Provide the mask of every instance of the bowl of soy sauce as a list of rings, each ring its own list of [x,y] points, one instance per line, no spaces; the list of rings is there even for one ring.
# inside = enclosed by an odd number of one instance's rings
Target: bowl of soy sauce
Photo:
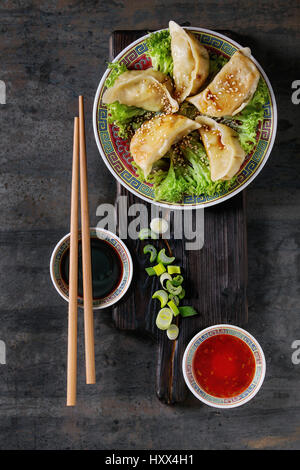
[[[121,239],[111,232],[101,228],[90,228],[91,253],[92,275],[93,305],[93,309],[99,309],[108,307],[114,304],[120,300],[129,288],[132,279],[133,271],[133,265],[131,256],[128,249]],[[57,291],[65,300],[69,301],[69,268],[70,246],[70,234],[67,234],[58,242],[53,251],[50,262],[50,273],[53,284]],[[79,230],[78,243],[78,306],[83,307],[83,290],[82,267],[82,250],[81,233]]]

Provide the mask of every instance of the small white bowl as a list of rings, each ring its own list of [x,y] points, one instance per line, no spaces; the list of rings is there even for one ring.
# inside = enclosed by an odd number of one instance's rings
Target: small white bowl
[[[266,367],[265,357],[262,349],[256,339],[245,330],[237,326],[226,324],[217,324],[209,327],[201,331],[192,338],[185,351],[182,364],[183,373],[185,381],[188,387],[195,396],[204,403],[213,407],[226,409],[241,406],[253,398],[257,393],[261,387],[265,377]],[[253,379],[247,389],[240,394],[236,396],[228,398],[221,398],[210,395],[198,384],[194,375],[192,366],[194,354],[201,343],[210,337],[220,334],[225,334],[232,335],[238,338],[248,345],[252,351],[255,361],[255,371]]]
[[[133,263],[130,253],[128,249],[121,239],[111,232],[101,228],[90,228],[90,234],[91,238],[98,238],[104,240],[112,246],[117,252],[120,258],[123,267],[122,276],[116,288],[104,298],[99,298],[93,299],[93,309],[100,309],[109,307],[116,303],[124,296],[128,289],[132,280],[133,272]],[[54,286],[58,293],[67,301],[69,301],[69,288],[62,276],[61,269],[61,263],[63,256],[70,246],[70,233],[66,235],[58,242],[53,251],[50,262],[50,275]],[[83,298],[78,295],[78,306],[83,308]],[[79,241],[81,238],[81,233],[79,230]]]

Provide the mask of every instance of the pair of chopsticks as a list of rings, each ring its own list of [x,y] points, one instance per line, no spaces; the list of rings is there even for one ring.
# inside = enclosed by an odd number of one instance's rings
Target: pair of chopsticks
[[[81,220],[83,287],[84,311],[85,363],[86,361],[86,384],[95,384],[95,363],[94,340],[93,305],[92,282],[89,213],[88,199],[87,170],[84,113],[84,108],[83,97],[79,95],[79,117],[74,118],[73,162],[72,167],[71,214],[70,223],[70,252],[69,275],[69,299],[68,322],[68,350],[67,373],[67,406],[73,406],[76,404],[77,372],[77,320],[78,298],[78,204],[79,174],[80,178]]]

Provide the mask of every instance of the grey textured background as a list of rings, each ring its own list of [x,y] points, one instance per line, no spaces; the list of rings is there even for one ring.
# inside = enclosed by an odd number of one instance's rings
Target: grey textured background
[[[291,363],[291,342],[300,338],[299,293],[299,168],[299,108],[291,103],[291,82],[299,78],[299,2],[291,1],[156,1],[72,1],[2,0],[0,6],[0,78],[7,84],[7,105],[0,105],[0,205],[1,209],[0,310],[0,338],[7,344],[7,365],[0,365],[0,449],[7,449],[264,449],[295,449],[300,447],[299,398],[300,367]],[[248,190],[249,298],[249,323],[247,329],[258,338],[266,354],[267,374],[263,388],[254,400],[240,409],[220,411],[201,405],[191,394],[183,405],[168,407],[158,401],[154,392],[155,370],[155,347],[149,339],[115,330],[108,311],[95,314],[97,383],[94,387],[85,385],[82,322],[80,317],[78,406],[72,410],[65,407],[67,306],[51,285],[48,266],[51,252],[58,239],[68,231],[73,117],[77,110],[77,95],[83,93],[86,98],[87,138],[91,223],[96,223],[96,206],[103,202],[114,202],[115,183],[99,156],[93,135],[91,113],[94,95],[108,57],[108,38],[113,29],[158,29],[166,26],[169,19],[213,29],[230,29],[240,35],[242,44],[251,46],[255,57],[264,67],[273,85],[279,108],[279,126],[276,143],[269,162]]]

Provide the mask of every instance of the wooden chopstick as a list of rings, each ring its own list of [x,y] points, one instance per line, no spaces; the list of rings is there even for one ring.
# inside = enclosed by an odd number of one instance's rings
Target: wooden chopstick
[[[69,297],[68,320],[68,350],[67,373],[67,406],[74,406],[76,403],[77,366],[77,334],[78,292],[78,211],[79,167],[79,122],[78,117],[74,117],[74,124],[73,158],[72,169],[71,209],[70,230],[70,249],[69,272]]]
[[[91,257],[90,236],[89,208],[88,203],[87,168],[85,137],[84,110],[83,97],[79,95],[79,130],[80,152],[80,186],[81,208],[81,220],[82,242],[82,259],[83,281],[84,313],[85,347],[86,373],[86,384],[95,384],[95,363],[94,340],[93,302],[92,285]]]

